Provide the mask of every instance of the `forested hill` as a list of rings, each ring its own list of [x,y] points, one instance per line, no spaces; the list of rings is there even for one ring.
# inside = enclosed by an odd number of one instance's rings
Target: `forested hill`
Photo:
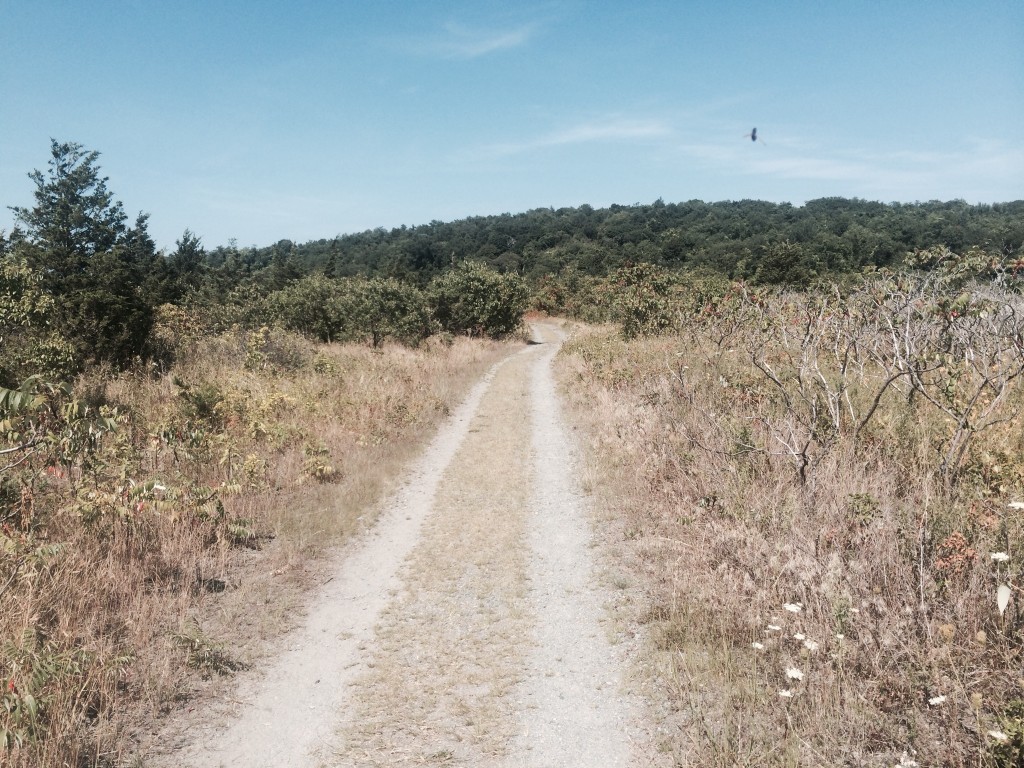
[[[209,253],[210,265],[218,268],[227,262],[244,272],[287,261],[296,272],[322,271],[334,276],[383,275],[426,281],[452,264],[467,259],[483,261],[501,271],[516,271],[531,279],[572,266],[586,274],[602,275],[624,263],[648,262],[674,268],[706,268],[734,277],[754,277],[763,259],[778,245],[786,242],[786,277],[811,276],[900,263],[906,252],[941,244],[959,253],[975,246],[1004,255],[1014,254],[1024,246],[1024,201],[974,206],[961,201],[887,204],[856,199],[823,198],[798,206],[752,200],[717,202],[654,203],[596,209],[588,205],[560,209],[538,208],[525,213],[480,217],[386,230],[380,229],[299,244],[284,240],[265,248],[218,247]]]
[[[163,355],[152,331],[169,304],[186,313],[177,319],[208,331],[278,326],[325,340],[365,338],[377,346],[386,336],[414,343],[436,331],[506,334],[514,330],[533,293],[533,306],[603,320],[614,315],[600,285],[697,283],[669,272],[711,272],[760,285],[811,286],[817,279],[887,265],[929,269],[948,261],[980,275],[995,271],[1024,275],[1024,201],[972,206],[962,201],[906,204],[825,198],[798,207],[759,201],[665,204],[547,209],[348,235],[299,245],[285,239],[267,248],[218,247],[209,252],[196,235],[186,229],[172,253],[159,252],[148,233],[146,213],[131,221],[100,175],[97,152],[52,139],[48,169],[28,174],[35,184],[33,205],[12,207],[17,226],[0,235],[0,386],[15,386],[42,372],[52,381],[66,381],[94,360],[120,367]]]

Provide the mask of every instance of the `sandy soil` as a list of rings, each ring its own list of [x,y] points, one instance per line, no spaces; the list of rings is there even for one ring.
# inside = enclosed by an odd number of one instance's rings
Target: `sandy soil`
[[[606,608],[612,598],[597,576],[596,549],[585,498],[579,487],[573,443],[563,423],[550,367],[563,334],[552,324],[535,325],[535,343],[503,360],[486,375],[428,448],[373,529],[340,553],[328,581],[312,599],[307,621],[287,638],[287,646],[261,674],[247,674],[222,707],[155,747],[145,765],[220,768],[434,765],[530,767],[650,765],[649,749],[640,720],[641,705],[627,692],[625,646],[616,643]]]

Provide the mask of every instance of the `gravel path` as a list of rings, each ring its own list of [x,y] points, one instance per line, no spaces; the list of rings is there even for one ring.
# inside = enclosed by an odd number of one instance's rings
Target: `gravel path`
[[[241,682],[233,707],[190,728],[146,766],[221,768],[434,765],[492,766],[496,768],[641,765],[633,746],[637,706],[623,691],[623,663],[603,624],[606,595],[598,585],[585,503],[575,478],[572,444],[562,422],[550,365],[561,341],[561,330],[546,324],[534,328],[538,342],[493,367],[433,441],[372,531],[345,549],[333,575],[317,596],[306,621],[264,675]]]
[[[613,768],[630,765],[631,755],[625,731],[635,712],[622,692],[624,660],[617,659],[602,622],[607,595],[597,586],[585,503],[577,479],[577,460],[561,417],[551,364],[562,335],[549,326],[541,330],[549,340],[548,348],[533,367],[531,385],[534,479],[534,503],[529,527],[531,603],[537,619],[525,690],[524,727],[509,765],[541,768],[557,766],[598,766]]]

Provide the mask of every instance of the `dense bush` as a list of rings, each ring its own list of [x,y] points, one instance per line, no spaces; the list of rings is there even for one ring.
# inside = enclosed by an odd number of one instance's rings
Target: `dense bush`
[[[539,279],[534,290],[532,305],[534,309],[553,315],[559,315],[594,323],[609,322],[613,315],[613,302],[612,287],[607,278],[600,278],[585,274],[574,266],[568,266],[556,274],[548,274]]]
[[[391,278],[384,279],[374,278],[348,281],[348,289],[353,295],[354,314],[352,318],[352,335],[368,341],[376,348],[387,338],[412,346],[417,345],[431,334],[434,328],[425,294],[414,286]]]
[[[296,331],[325,342],[340,340],[346,337],[351,328],[355,307],[353,297],[342,290],[340,282],[321,275],[310,275],[271,295],[268,300],[274,319],[287,329]]]
[[[613,306],[613,317],[621,324],[623,335],[628,338],[665,332],[673,326],[674,313],[670,298],[675,281],[670,273],[656,266],[641,263],[620,268],[612,278],[615,291],[615,300]]]
[[[54,304],[54,298],[42,289],[40,274],[30,268],[26,261],[0,255],[0,386],[13,388],[32,375],[40,375],[49,380],[67,378],[75,369],[74,348],[57,332],[52,323]]]
[[[529,292],[524,280],[515,274],[501,274],[479,263],[465,262],[455,269],[433,280],[427,291],[435,318],[442,328],[450,333],[501,338],[516,331],[520,326],[528,304]]]
[[[431,334],[432,327],[428,305],[422,292],[414,286],[389,278],[354,278],[334,279],[319,275],[310,275],[269,296],[268,300],[274,319],[284,327],[324,341],[366,341],[376,348],[388,338],[410,345],[416,345]]]

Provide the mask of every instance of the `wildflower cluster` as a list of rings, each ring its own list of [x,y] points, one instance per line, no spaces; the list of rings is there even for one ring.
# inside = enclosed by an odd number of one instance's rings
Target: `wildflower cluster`
[[[777,646],[787,657],[798,656],[807,659],[810,655],[818,652],[821,646],[819,642],[809,637],[802,631],[797,631],[790,635],[784,634],[783,623],[779,618],[772,618],[764,630],[767,641],[777,637]],[[803,683],[807,674],[804,670],[792,663],[786,662],[783,666],[785,688],[778,689],[778,697],[790,700],[800,692],[794,686]],[[795,617],[803,612],[804,606],[799,602],[786,602],[781,605],[785,614],[791,614]],[[759,641],[753,641],[750,646],[756,651],[762,652],[767,650],[766,643]],[[797,644],[794,650],[790,640]],[[837,639],[843,640],[840,634]]]

